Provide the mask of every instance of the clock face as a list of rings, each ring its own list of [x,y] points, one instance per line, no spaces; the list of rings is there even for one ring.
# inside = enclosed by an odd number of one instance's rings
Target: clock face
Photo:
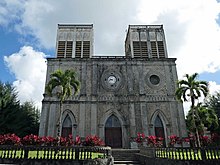
[[[112,76],[109,76],[107,80],[109,84],[115,84],[116,82],[117,81],[115,76],[111,75]]]
[[[108,90],[112,91],[116,91],[117,90],[121,87],[122,83],[122,75],[120,74],[121,73],[113,70],[106,70],[103,74],[101,79],[103,87]]]

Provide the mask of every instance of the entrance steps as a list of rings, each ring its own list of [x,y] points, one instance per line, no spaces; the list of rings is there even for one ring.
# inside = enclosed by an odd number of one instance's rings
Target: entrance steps
[[[112,155],[114,158],[114,164],[123,165],[138,165],[140,164],[138,160],[136,158],[135,154],[140,152],[140,150],[138,149],[112,149]]]

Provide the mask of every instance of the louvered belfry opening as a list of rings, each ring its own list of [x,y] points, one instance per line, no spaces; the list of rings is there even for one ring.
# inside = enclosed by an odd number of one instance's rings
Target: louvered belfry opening
[[[88,58],[92,57],[93,53],[93,25],[91,24],[85,25],[87,24],[58,24],[57,41],[57,58]]]
[[[157,46],[156,41],[151,41],[151,54],[152,58],[158,58],[157,50]]]
[[[129,25],[129,26],[125,42],[125,54],[127,58],[168,58],[166,50],[165,38],[164,34],[163,27],[162,25]]]
[[[64,58],[65,52],[65,41],[59,41],[58,43],[57,54],[57,58]]]
[[[73,42],[74,41],[67,41],[66,44],[66,58],[72,58]]]
[[[158,45],[159,57],[161,58],[165,58],[165,52],[164,45],[162,41],[158,41]]]
[[[74,41],[58,41],[57,56],[57,58],[72,58],[73,42]]]
[[[85,58],[89,58],[90,56],[90,41],[83,41],[83,57]]]
[[[142,41],[138,42],[140,41],[133,41],[133,47],[134,57],[141,58],[148,58],[148,55],[147,42]]]
[[[82,46],[82,42],[80,41],[76,41],[76,45],[75,49],[76,47],[75,52],[75,58],[81,58]]]

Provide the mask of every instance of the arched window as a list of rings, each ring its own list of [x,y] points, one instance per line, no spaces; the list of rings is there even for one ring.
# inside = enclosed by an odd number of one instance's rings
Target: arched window
[[[70,116],[67,114],[63,122],[62,127],[62,132],[61,136],[63,137],[67,137],[71,134],[72,136],[72,122]]]
[[[157,116],[154,123],[155,131],[155,136],[158,137],[162,137],[164,140],[163,141],[163,145],[165,145],[165,139],[164,128],[161,118],[160,118],[158,114]]]
[[[119,120],[115,115],[111,115],[107,120],[105,126],[105,142],[107,146],[110,146],[114,148],[121,148],[122,146],[122,132],[121,125]]]

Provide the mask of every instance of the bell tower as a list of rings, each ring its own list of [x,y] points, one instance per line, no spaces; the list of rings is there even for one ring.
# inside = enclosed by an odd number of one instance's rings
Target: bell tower
[[[162,25],[129,25],[128,31],[125,43],[125,53],[126,57],[131,58],[168,58],[164,32],[163,27]]]
[[[86,25],[62,24],[58,24],[57,34],[56,49],[56,57],[59,58],[90,58],[93,54],[93,41],[94,43],[93,34],[93,26],[92,24]]]

